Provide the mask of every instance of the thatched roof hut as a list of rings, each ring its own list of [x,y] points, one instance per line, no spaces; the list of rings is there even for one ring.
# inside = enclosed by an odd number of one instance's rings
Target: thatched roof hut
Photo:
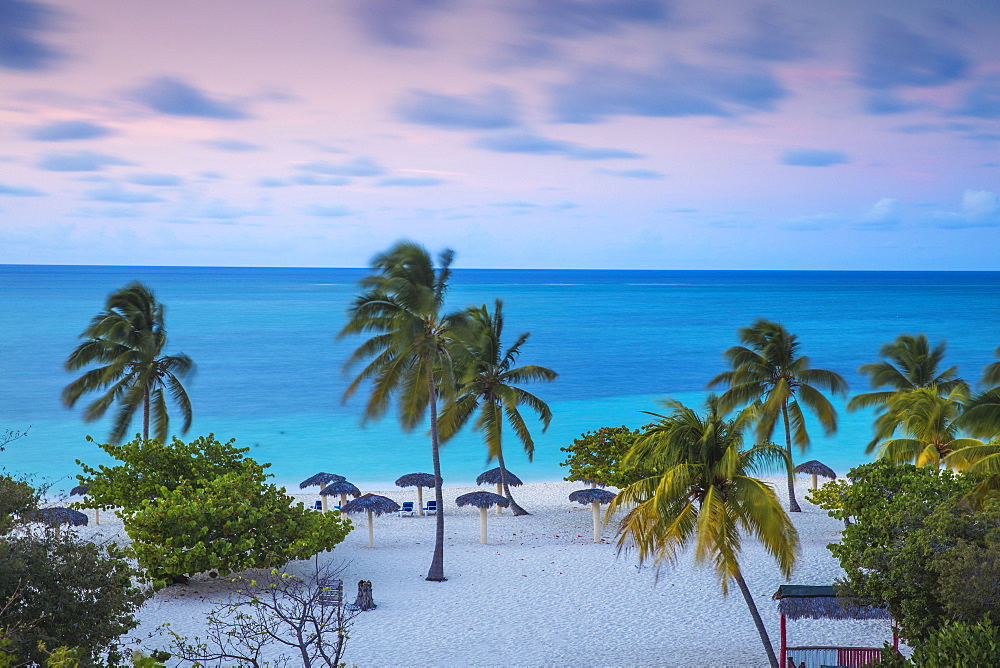
[[[778,603],[778,611],[780,615],[780,647],[779,664],[783,666],[789,661],[796,665],[803,661],[810,665],[828,664],[835,665],[867,665],[876,661],[882,652],[879,648],[865,647],[789,647],[787,643],[786,619],[821,619],[852,620],[893,619],[886,608],[862,608],[847,606],[838,597],[833,586],[780,585],[773,597]],[[894,649],[898,649],[898,637],[894,629],[893,633]]]
[[[479,475],[476,480],[477,485],[490,484],[501,484],[501,469],[497,467],[484,472]],[[507,483],[511,487],[515,487],[520,486],[524,483],[518,477],[508,470],[506,472]]]
[[[340,505],[342,509],[346,503],[346,496],[350,495],[356,498],[361,496],[361,492],[357,486],[345,480],[332,483],[321,490],[320,495],[324,497],[335,495],[340,495]]]
[[[841,599],[839,599],[833,586],[781,585],[772,598],[778,601],[778,612],[793,620],[802,619],[893,619],[886,608],[865,608],[845,607]]]

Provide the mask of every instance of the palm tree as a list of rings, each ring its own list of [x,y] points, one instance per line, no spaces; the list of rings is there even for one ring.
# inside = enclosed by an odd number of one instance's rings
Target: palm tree
[[[625,457],[625,464],[657,472],[628,486],[611,501],[607,516],[620,509],[632,507],[619,523],[618,553],[635,546],[640,563],[651,558],[658,567],[665,561],[676,563],[681,548],[694,541],[696,563],[713,563],[724,595],[728,595],[730,579],[736,582],[752,615],[772,667],[779,666],[765,627],[741,571],[739,561],[743,534],[756,537],[777,563],[784,577],[789,577],[798,552],[798,535],[771,486],[752,476],[762,467],[776,464],[790,472],[792,463],[782,447],[768,443],[742,451],[744,429],[752,419],[751,411],[741,411],[734,419],[724,420],[720,400],[710,396],[704,416],[674,400],[663,402],[672,412],[668,415],[652,414],[658,421],[649,427]]]
[[[348,311],[349,319],[337,338],[353,334],[371,335],[349,357],[344,369],[349,370],[362,362],[366,362],[345,393],[345,400],[355,393],[363,383],[369,383],[371,391],[364,413],[365,421],[382,417],[395,398],[401,426],[409,432],[421,423],[425,414],[429,416],[436,503],[440,510],[443,506],[442,481],[440,464],[437,402],[443,391],[446,395],[455,385],[449,348],[452,344],[450,329],[457,316],[442,314],[454,251],[446,250],[439,255],[439,268],[435,270],[429,254],[423,247],[408,241],[400,241],[384,253],[377,255],[371,262],[372,274],[359,282],[362,291]],[[434,552],[427,580],[445,581],[443,564],[444,524],[443,512],[436,512],[436,535]]]
[[[884,440],[878,446],[878,457],[897,463],[911,462],[918,466],[927,466],[938,468],[944,466],[961,470],[973,470],[989,466],[985,463],[975,466],[980,460],[995,453],[997,448],[977,439],[960,436],[960,427],[956,420],[963,414],[967,394],[961,386],[956,387],[946,394],[942,394],[940,386],[930,386],[906,391],[894,397],[887,403],[885,417],[886,421],[895,424],[907,436]]]
[[[62,398],[66,406],[71,407],[86,393],[99,392],[104,393],[86,408],[83,415],[85,422],[99,420],[114,403],[118,407],[109,441],[118,444],[127,432],[135,413],[141,405],[143,419],[142,438],[149,440],[151,421],[155,440],[166,442],[169,426],[166,398],[167,393],[179,409],[183,422],[181,433],[188,432],[192,419],[191,401],[180,380],[194,373],[195,365],[187,355],[164,356],[163,351],[167,338],[164,323],[164,309],[148,287],[138,282],[133,282],[109,296],[104,311],[96,315],[80,337],[86,339],[70,355],[65,364],[66,370],[73,371],[95,364],[102,365],[87,371],[63,389]]]
[[[923,388],[937,388],[944,396],[955,390],[968,391],[968,384],[957,375],[957,365],[940,370],[945,354],[946,342],[942,341],[932,348],[924,334],[912,335],[903,334],[880,348],[880,355],[888,359],[860,366],[858,372],[869,376],[874,391],[857,395],[851,398],[847,405],[848,411],[875,407],[877,415],[873,440],[868,445],[869,453],[879,441],[890,438],[898,426],[888,414],[888,405],[902,394]]]
[[[455,348],[456,365],[461,369],[456,395],[443,410],[440,421],[441,440],[447,441],[461,429],[475,413],[479,415],[473,426],[482,433],[488,449],[488,461],[496,458],[499,464],[502,489],[515,515],[529,514],[514,501],[509,488],[502,447],[502,430],[505,419],[521,442],[530,462],[534,452],[534,442],[518,408],[526,405],[537,413],[545,431],[551,420],[551,411],[545,401],[515,385],[521,383],[554,380],[558,374],[547,368],[534,365],[514,367],[522,347],[529,337],[528,333],[521,334],[513,345],[504,350],[501,343],[504,321],[502,301],[497,298],[492,315],[485,306],[468,308],[463,325],[455,328],[455,338],[460,345]]]
[[[734,370],[717,375],[709,384],[709,388],[721,384],[730,388],[718,398],[724,410],[728,411],[741,406],[749,406],[755,421],[758,441],[771,439],[779,417],[784,428],[785,446],[790,462],[792,458],[791,446],[794,442],[804,453],[810,442],[802,409],[803,405],[816,416],[828,436],[836,431],[837,417],[835,409],[818,387],[842,396],[847,392],[847,382],[838,374],[828,370],[811,368],[809,357],[798,355],[799,344],[796,335],[790,334],[781,324],[759,319],[751,326],[738,330],[740,341],[746,345],[730,347],[724,354]],[[794,492],[794,473],[790,467],[787,479],[790,512],[802,512]]]
[[[984,368],[980,385],[986,388],[977,394],[969,400],[963,413],[958,419],[960,426],[976,436],[984,438],[997,438],[1000,434],[1000,361],[988,365]],[[996,357],[1000,357],[1000,346],[994,352]]]

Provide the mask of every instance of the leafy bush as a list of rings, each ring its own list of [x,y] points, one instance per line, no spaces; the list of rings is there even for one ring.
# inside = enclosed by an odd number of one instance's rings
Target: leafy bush
[[[46,526],[30,525],[9,515],[0,515],[0,524],[8,528],[0,541],[0,626],[9,642],[2,650],[9,656],[47,666],[70,651],[87,666],[100,655],[116,656],[115,640],[138,624],[134,614],[150,594],[136,583],[140,573],[126,561],[124,552],[112,546],[101,546],[79,540],[70,532],[60,532]],[[5,512],[13,506],[23,513],[34,509],[34,490],[23,483],[0,477],[0,497],[4,497],[3,490],[14,490],[18,499],[15,503],[5,503]],[[60,648],[50,653],[43,646]]]
[[[972,666],[1000,666],[1000,629],[987,619],[977,624],[968,624],[952,622],[931,633],[927,640],[915,648],[910,661],[911,665],[930,668],[966,668]]]
[[[106,444],[99,446],[123,464],[117,466],[92,468],[82,464],[85,474],[78,477],[90,489],[84,507],[117,507],[139,562],[159,587],[195,573],[225,574],[249,568],[269,568],[329,550],[345,538],[352,524],[335,513],[319,514],[291,503],[284,490],[267,483],[266,465],[244,456],[249,448],[236,448],[234,439],[222,444],[211,435],[187,443],[175,438],[170,445],[140,438],[120,446]]]
[[[624,467],[621,462],[643,432],[639,430],[631,430],[624,426],[619,427],[603,427],[595,431],[586,431],[569,446],[559,450],[569,453],[567,460],[559,465],[569,467],[568,475],[564,479],[569,481],[586,480],[619,488],[623,488],[645,477],[645,473],[632,467]]]

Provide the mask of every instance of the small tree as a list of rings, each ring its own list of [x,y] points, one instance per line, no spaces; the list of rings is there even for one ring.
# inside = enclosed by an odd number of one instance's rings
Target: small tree
[[[26,436],[29,430],[20,431],[8,429],[6,429],[0,432],[0,453],[4,450],[5,446],[10,443]]]
[[[972,565],[968,561],[972,544],[984,550],[983,557],[996,540],[1000,509],[996,504],[978,512],[963,500],[977,481],[976,476],[956,475],[948,471],[880,461],[852,469],[847,476],[853,483],[840,480],[825,485],[810,498],[840,520],[853,516],[855,523],[845,528],[840,543],[827,546],[845,570],[845,577],[836,583],[838,594],[859,606],[887,606],[900,626],[901,636],[909,641],[922,641],[947,620],[980,621],[985,608],[981,605],[989,593],[976,590],[997,578],[980,564]],[[971,589],[959,586],[953,579],[958,574]],[[973,597],[962,601],[963,593],[973,592]]]
[[[646,474],[633,466],[626,466],[622,461],[643,432],[639,430],[631,430],[624,426],[619,427],[603,427],[595,431],[586,431],[569,446],[559,450],[569,453],[565,462],[559,465],[569,467],[568,474],[564,479],[569,481],[582,480],[623,488],[643,478]]]
[[[284,490],[264,482],[264,476],[252,477],[231,473],[211,480],[183,484],[172,490],[163,487],[158,498],[145,500],[139,507],[120,510],[124,525],[133,542],[133,549],[140,564],[158,584],[206,571],[213,576],[251,568],[268,568],[280,566],[291,560],[308,558],[319,552],[331,549],[345,538],[351,527],[350,521],[336,513],[314,513],[300,503],[292,507]]]
[[[169,446],[154,440],[136,439],[124,445],[101,445],[102,449],[123,463],[117,466],[92,468],[80,462],[85,474],[77,477],[90,489],[81,507],[117,507],[140,564],[160,586],[202,571],[225,574],[248,568],[271,568],[333,548],[349,533],[351,523],[335,513],[319,514],[306,510],[300,503],[293,507],[283,489],[267,483],[266,465],[244,456],[249,448],[236,448],[234,439],[222,444],[211,435],[186,443],[176,438]]]
[[[84,473],[77,476],[81,484],[88,487],[87,499],[77,504],[81,507],[107,509],[117,507],[129,509],[136,508],[145,501],[158,497],[162,488],[173,490],[182,484],[196,484],[230,473],[255,478],[260,477],[270,464],[261,464],[243,455],[251,449],[235,447],[235,438],[223,444],[210,434],[187,443],[175,437],[171,443],[162,443],[156,440],[146,440],[137,435],[135,439],[122,445],[98,444],[109,456],[122,463],[112,467],[101,465],[94,469],[77,459]],[[94,442],[89,435],[86,440]]]
[[[5,514],[0,516],[4,532],[0,539],[0,628],[11,642],[3,650],[21,660],[50,666],[51,655],[42,647],[71,648],[82,661],[90,662],[104,656],[112,665],[118,658],[115,640],[138,624],[134,614],[150,593],[136,583],[140,574],[125,558],[124,552],[113,546],[101,546],[78,540],[72,532],[58,532],[44,525],[31,525]],[[0,477],[0,500],[5,500],[3,512],[8,513],[12,507],[22,514],[35,508],[34,491],[27,484]]]
[[[200,666],[204,662],[237,662],[241,665],[257,667],[265,665],[286,666],[293,662],[287,655],[268,663],[262,658],[267,651],[277,646],[297,655],[305,668],[316,666],[343,666],[342,659],[349,636],[348,632],[358,611],[329,596],[328,582],[340,571],[317,569],[311,576],[303,577],[275,570],[263,578],[246,581],[228,600],[211,611],[207,618],[206,638],[189,639],[171,631],[173,637],[172,650],[177,658]]]

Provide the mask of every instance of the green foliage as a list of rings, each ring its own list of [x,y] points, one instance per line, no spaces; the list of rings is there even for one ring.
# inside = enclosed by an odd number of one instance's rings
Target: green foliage
[[[139,438],[121,445],[99,444],[100,448],[122,464],[111,467],[101,465],[93,469],[77,459],[85,474],[77,476],[81,483],[89,488],[87,498],[78,504],[80,507],[108,509],[118,507],[133,510],[146,501],[160,496],[162,488],[172,490],[183,484],[193,484],[231,473],[257,479],[270,464],[260,464],[244,455],[250,448],[235,448],[235,438],[223,444],[210,434],[187,443],[175,437],[170,444]]]
[[[627,454],[648,425],[641,430],[631,430],[624,426],[618,427],[603,427],[595,431],[586,431],[568,447],[559,449],[570,454],[560,465],[569,467],[568,474],[564,479],[570,481],[585,480],[620,488],[624,488],[648,475],[644,470],[624,464],[624,460]]]
[[[879,461],[853,469],[848,476],[854,484],[841,480],[826,484],[809,499],[839,519],[854,518],[855,523],[845,528],[840,543],[828,546],[845,571],[845,577],[836,583],[838,594],[861,606],[887,606],[900,625],[901,637],[910,641],[924,640],[946,620],[964,619],[977,622],[990,605],[976,589],[997,578],[989,568],[970,563],[970,559],[983,556],[978,549],[994,554],[1000,510],[994,505],[978,512],[963,501],[977,481],[976,477],[909,465]],[[958,573],[962,573],[970,590],[954,579]],[[973,597],[963,600],[971,592]]]
[[[127,561],[123,552],[113,546],[100,546],[78,540],[70,533],[45,528],[15,532],[0,542],[0,627],[5,628],[11,641],[6,649],[11,655],[45,665],[48,655],[38,644],[61,648],[70,647],[88,662],[112,648],[117,637],[138,625],[133,615],[149,594],[134,583],[140,574]]]
[[[931,668],[965,668],[971,666],[1000,666],[1000,629],[988,619],[976,624],[967,624],[956,622],[951,622],[932,632],[927,640],[914,649],[910,665]]]
[[[24,512],[37,508],[38,495],[34,489],[25,482],[5,475],[0,475],[0,536],[6,535],[17,524],[17,516]]]
[[[173,489],[161,487],[156,498],[144,500],[138,507],[120,511],[139,563],[158,583],[205,571],[224,575],[249,568],[268,568],[282,565],[290,560],[307,558],[321,551],[331,549],[345,538],[350,529],[350,521],[334,513],[316,513],[298,504],[291,506],[285,491],[265,482],[263,474],[230,473],[210,480],[187,482]]]

